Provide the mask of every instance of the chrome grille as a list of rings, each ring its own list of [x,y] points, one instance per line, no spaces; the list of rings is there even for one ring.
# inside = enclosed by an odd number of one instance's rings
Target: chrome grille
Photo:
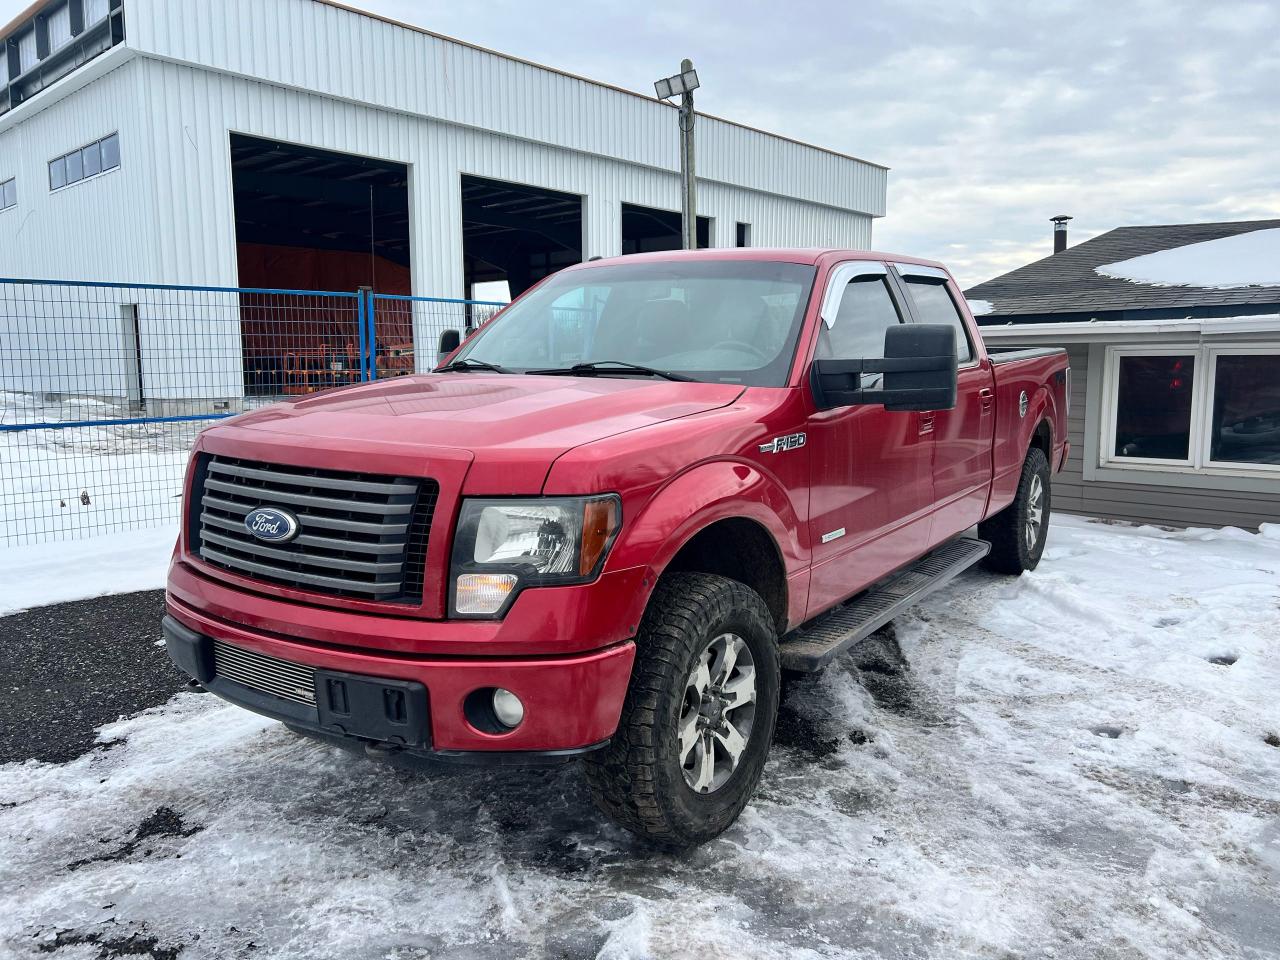
[[[315,672],[312,668],[214,640],[213,645],[215,676],[233,681],[249,688],[294,702],[311,706],[316,705],[315,684]]]
[[[405,603],[422,601],[426,546],[439,487],[435,480],[324,470],[209,455],[200,464],[192,500],[192,541],[199,556],[209,564],[258,580],[336,596]],[[266,506],[286,508],[298,517],[300,534],[286,543],[264,543],[250,534],[243,523],[249,511]]]

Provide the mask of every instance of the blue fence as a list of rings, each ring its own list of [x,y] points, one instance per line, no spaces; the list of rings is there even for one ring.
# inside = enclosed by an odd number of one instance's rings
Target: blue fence
[[[322,291],[0,279],[0,546],[66,539],[177,522],[184,466],[195,435],[207,424],[284,398],[431,369],[440,335],[446,329],[470,330],[490,319],[503,304],[453,299],[376,294],[369,291]]]

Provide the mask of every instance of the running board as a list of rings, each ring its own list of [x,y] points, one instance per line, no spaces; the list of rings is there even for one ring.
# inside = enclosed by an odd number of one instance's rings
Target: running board
[[[900,571],[810,624],[799,628],[786,635],[779,644],[780,665],[785,669],[800,672],[817,672],[854,645],[985,557],[991,549],[990,543],[972,538],[961,537],[947,542]]]

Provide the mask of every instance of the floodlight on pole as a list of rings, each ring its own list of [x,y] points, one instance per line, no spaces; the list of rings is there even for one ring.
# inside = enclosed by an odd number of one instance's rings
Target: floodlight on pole
[[[677,96],[681,98],[679,114],[681,149],[682,207],[682,246],[686,249],[697,249],[696,179],[695,175],[693,127],[695,118],[692,92],[701,85],[690,60],[684,59],[679,74],[655,81],[655,93],[660,100],[670,100]]]

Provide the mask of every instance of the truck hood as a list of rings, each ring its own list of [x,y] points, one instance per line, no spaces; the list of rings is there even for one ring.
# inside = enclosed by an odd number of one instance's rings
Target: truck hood
[[[465,489],[471,494],[538,492],[553,461],[570,449],[628,431],[713,410],[733,403],[745,389],[739,385],[667,381],[633,378],[547,376],[461,373],[418,375],[332,391],[239,416],[226,424],[239,435],[288,434],[293,445],[301,442],[315,449],[345,449],[344,443],[412,445],[470,452],[472,461]]]

